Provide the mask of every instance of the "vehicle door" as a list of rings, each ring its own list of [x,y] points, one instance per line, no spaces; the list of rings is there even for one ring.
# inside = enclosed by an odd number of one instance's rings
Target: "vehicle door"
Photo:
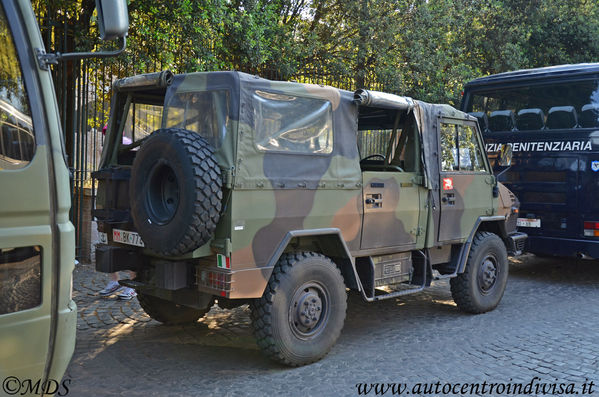
[[[410,114],[403,126],[394,133],[393,130],[362,131],[361,157],[367,159],[361,163],[363,182],[363,206],[364,210],[361,249],[378,249],[397,246],[397,250],[407,250],[416,248],[421,244],[423,228],[420,211],[427,193],[421,183],[422,179],[420,163],[419,136],[413,114]]]
[[[0,5],[0,277],[0,380],[12,376],[22,379],[43,379],[50,351],[52,320],[53,273],[52,264],[60,260],[60,252],[53,247],[54,214],[52,204],[56,202],[56,192],[53,186],[51,152],[45,128],[44,112],[32,49],[27,40],[22,17],[14,2],[4,1]]]
[[[440,163],[440,198],[441,208],[438,241],[445,241],[459,240],[468,237],[478,217],[493,215],[493,193],[494,178],[491,173],[487,160],[484,156],[483,146],[475,122],[460,119],[440,118],[438,128],[440,135],[441,154]]]

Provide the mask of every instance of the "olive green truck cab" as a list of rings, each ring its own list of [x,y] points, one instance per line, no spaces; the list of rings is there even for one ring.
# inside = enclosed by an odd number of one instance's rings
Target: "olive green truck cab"
[[[49,65],[58,61],[100,55],[95,53],[50,54],[45,52],[37,21],[30,3],[25,1],[0,0],[0,380],[2,387],[1,393],[23,395],[48,393],[53,394],[62,378],[74,350],[77,310],[71,296],[75,249],[74,228],[69,219],[70,200],[69,173],[65,159],[57,104]],[[122,2],[117,19],[112,13],[118,0],[100,0],[105,12],[112,15],[112,20],[100,26],[105,39],[116,33],[125,35],[126,27],[118,32],[114,30],[115,24],[126,20],[126,5]],[[103,23],[102,15],[97,19]]]
[[[96,270],[107,272],[134,270],[137,277],[120,283],[136,289],[140,304],[151,317],[165,323],[194,322],[208,311],[216,299],[226,309],[249,302],[257,343],[268,356],[287,365],[302,365],[321,359],[334,344],[343,326],[346,309],[346,289],[356,290],[368,302],[420,292],[435,280],[450,278],[452,294],[459,308],[476,314],[494,309],[502,298],[508,275],[507,254],[518,254],[527,235],[516,232],[518,200],[492,176],[476,119],[447,105],[435,105],[381,92],[362,90],[353,93],[326,86],[271,81],[239,72],[214,72],[179,75],[163,72],[125,78],[115,82],[112,109],[99,170],[93,176],[99,181],[94,212],[103,243],[96,247]]]

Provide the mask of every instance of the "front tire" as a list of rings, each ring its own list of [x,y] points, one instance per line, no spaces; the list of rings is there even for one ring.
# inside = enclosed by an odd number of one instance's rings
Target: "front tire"
[[[266,355],[278,362],[291,366],[299,366],[314,362],[325,356],[335,343],[343,327],[347,305],[345,285],[340,271],[331,260],[320,254],[309,252],[283,254],[274,269],[262,298],[255,300],[252,305],[252,320],[258,345]]]
[[[137,298],[142,309],[153,319],[167,325],[191,324],[196,322],[208,312],[213,304],[210,304],[205,310],[197,309],[181,305],[150,295],[143,294],[138,292]]]
[[[475,237],[469,253],[465,272],[450,280],[452,297],[459,308],[464,311],[475,314],[487,312],[494,309],[499,303],[504,293],[506,287],[509,267],[506,248],[499,236],[489,232],[478,232]]]

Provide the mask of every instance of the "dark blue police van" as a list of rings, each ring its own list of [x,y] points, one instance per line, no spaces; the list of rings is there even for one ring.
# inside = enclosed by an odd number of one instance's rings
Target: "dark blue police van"
[[[477,117],[484,137],[488,156],[499,180],[518,196],[521,202],[518,226],[528,234],[526,251],[541,255],[574,256],[585,258],[599,258],[599,63],[590,64],[566,65],[516,71],[478,78],[466,84],[461,109]],[[500,164],[498,153],[505,144],[511,146],[513,154],[511,166],[507,169]]]

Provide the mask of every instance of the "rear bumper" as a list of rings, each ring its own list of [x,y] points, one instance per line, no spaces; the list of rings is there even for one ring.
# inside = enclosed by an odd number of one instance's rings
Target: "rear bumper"
[[[525,250],[532,253],[569,257],[588,257],[596,259],[599,259],[599,241],[595,241],[578,239],[570,239],[553,237],[535,236],[529,236],[526,243]]]

